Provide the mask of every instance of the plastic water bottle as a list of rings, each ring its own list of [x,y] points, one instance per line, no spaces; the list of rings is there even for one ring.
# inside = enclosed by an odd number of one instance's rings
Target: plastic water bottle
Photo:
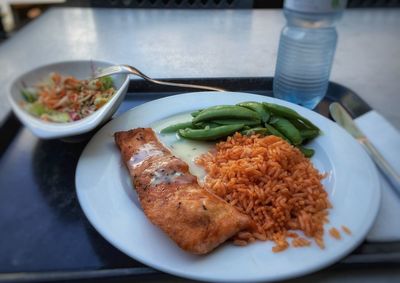
[[[341,17],[348,0],[285,0],[284,7],[284,12],[287,22],[281,33],[278,55],[273,86],[274,96],[306,107],[312,109],[322,100],[326,93],[333,60],[337,42],[337,33],[334,24]]]

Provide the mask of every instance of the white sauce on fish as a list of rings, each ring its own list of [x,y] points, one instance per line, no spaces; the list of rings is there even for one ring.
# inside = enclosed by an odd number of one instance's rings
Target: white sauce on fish
[[[161,134],[160,131],[164,128],[173,124],[185,122],[190,121],[192,118],[189,112],[188,113],[175,115],[160,121],[158,121],[150,125],[156,132],[161,142],[168,148],[169,148],[174,155],[184,161],[189,165],[189,169],[191,173],[197,177],[200,182],[204,179],[205,175],[204,169],[195,163],[195,159],[201,155],[211,150],[215,144],[214,142],[194,141],[180,138],[177,134],[173,133],[169,134]]]
[[[151,167],[146,169],[146,171],[148,170],[151,172],[152,178],[150,181],[150,185],[153,186],[161,184],[168,184],[172,183],[177,184],[189,184],[194,182],[195,178],[191,175],[177,170],[171,169],[170,164],[172,157],[164,161],[158,162]]]
[[[166,172],[155,171],[154,174],[153,178],[151,180],[151,186],[152,186],[164,183],[175,183],[178,179],[178,177],[185,175],[181,172],[175,172],[172,174],[164,173]]]
[[[151,157],[155,156],[159,156],[163,155],[163,152],[157,148],[155,148],[153,144],[149,143],[147,143],[140,147],[138,151],[134,154],[132,156],[129,161],[131,167],[134,169],[138,167],[146,160]]]

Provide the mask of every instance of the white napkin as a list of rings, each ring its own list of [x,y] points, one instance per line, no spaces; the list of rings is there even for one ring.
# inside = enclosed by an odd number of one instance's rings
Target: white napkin
[[[371,142],[380,152],[388,162],[400,174],[400,134],[391,124],[375,111],[371,111],[355,119],[355,123],[368,138]],[[381,185],[381,206],[374,224],[367,237],[367,241],[393,241],[400,240],[400,194],[396,193],[389,183],[388,183],[383,175],[378,171],[380,175]]]

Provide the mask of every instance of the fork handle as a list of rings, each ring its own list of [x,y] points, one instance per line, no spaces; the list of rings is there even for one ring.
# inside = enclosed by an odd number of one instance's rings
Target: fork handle
[[[141,77],[146,80],[156,84],[163,85],[178,87],[182,87],[205,90],[223,92],[227,90],[221,88],[201,85],[181,83],[177,83],[157,80],[149,77],[134,67],[133,66],[122,64],[124,65],[117,65],[108,67],[102,70],[100,73],[96,74],[95,78],[107,76],[120,73],[131,74]]]
[[[172,86],[179,87],[185,87],[190,88],[207,90],[216,91],[227,91],[223,89],[215,87],[200,85],[192,84],[178,83],[163,81],[153,79],[149,77],[134,67],[129,65],[122,65],[122,68],[124,68],[129,71],[129,72],[138,76],[148,81],[155,83],[155,84]]]
[[[152,82],[156,84],[163,85],[179,87],[183,87],[190,88],[208,90],[213,91],[217,91],[221,92],[225,91],[224,89],[215,87],[199,85],[194,84],[178,83],[162,81],[148,78],[147,80]]]

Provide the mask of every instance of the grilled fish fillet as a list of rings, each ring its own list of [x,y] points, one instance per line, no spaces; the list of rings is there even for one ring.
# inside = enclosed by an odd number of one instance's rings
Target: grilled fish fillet
[[[164,231],[182,249],[195,254],[206,254],[239,232],[253,226],[252,220],[248,216],[241,213],[222,199],[199,186],[196,176],[190,174],[188,166],[185,162],[172,155],[172,153],[160,143],[153,130],[149,128],[139,128],[115,133],[115,141],[119,148],[132,179],[144,212],[150,221]]]

